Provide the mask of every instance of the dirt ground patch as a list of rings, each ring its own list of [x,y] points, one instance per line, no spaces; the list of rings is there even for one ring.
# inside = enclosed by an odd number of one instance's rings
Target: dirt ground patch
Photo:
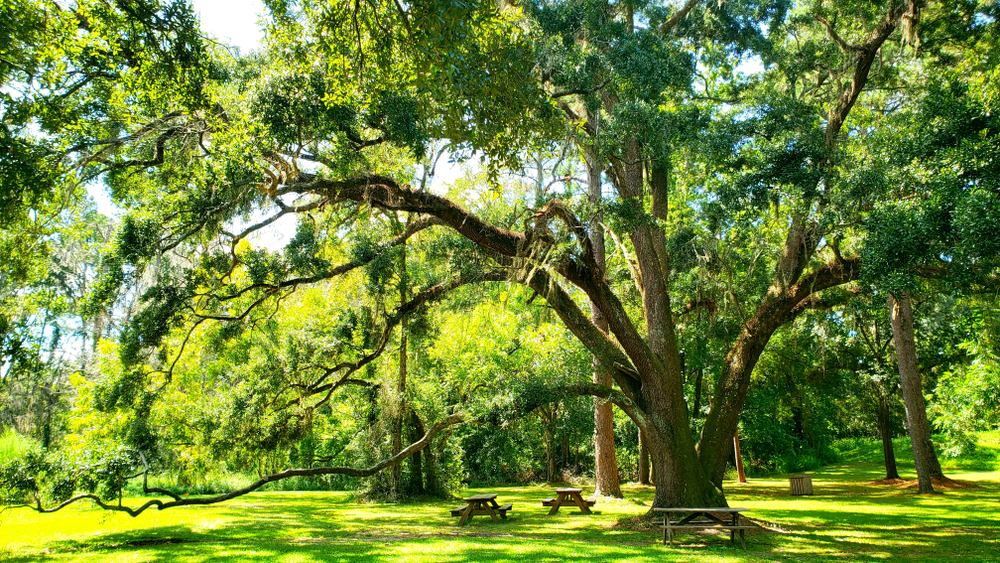
[[[946,477],[944,478],[934,478],[932,481],[933,485],[936,490],[944,490],[967,489],[978,488],[979,486],[969,482],[954,480]],[[918,480],[890,479],[882,479],[869,482],[869,484],[879,486],[891,486],[902,489],[914,489],[918,488]]]

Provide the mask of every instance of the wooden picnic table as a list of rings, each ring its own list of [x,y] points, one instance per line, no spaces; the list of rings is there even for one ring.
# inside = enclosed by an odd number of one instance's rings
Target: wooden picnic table
[[[591,514],[589,507],[594,505],[595,501],[583,499],[581,495],[582,488],[561,488],[556,489],[557,497],[545,499],[542,502],[543,506],[550,506],[551,508],[548,514],[553,515],[557,513],[560,507],[564,504],[568,505],[572,503],[579,507],[583,514]]]
[[[499,522],[500,518],[507,519],[506,513],[512,509],[512,504],[500,505],[496,502],[497,493],[479,494],[463,499],[468,504],[464,507],[461,507],[451,510],[451,516],[460,516],[459,525],[463,525],[474,516],[481,515],[489,515],[495,522]]]
[[[738,530],[742,548],[746,550],[744,531],[748,529],[754,529],[758,526],[750,525],[741,525],[739,519],[740,513],[749,510],[745,508],[718,507],[714,508],[653,508],[654,512],[664,513],[664,520],[657,523],[663,527],[663,543],[667,544],[668,537],[672,546],[674,530],[683,529],[717,529],[730,532],[731,543],[735,543],[735,534]],[[720,518],[720,514],[727,516]]]

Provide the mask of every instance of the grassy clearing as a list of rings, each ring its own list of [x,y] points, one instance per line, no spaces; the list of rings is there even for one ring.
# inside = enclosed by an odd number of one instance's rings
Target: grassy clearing
[[[590,517],[564,507],[556,517],[547,516],[540,500],[553,494],[549,486],[470,489],[465,493],[498,492],[500,502],[514,502],[512,517],[499,525],[482,516],[460,529],[448,512],[457,502],[429,502],[406,504],[357,504],[349,493],[257,493],[221,506],[148,512],[135,519],[80,506],[52,515],[39,515],[22,508],[0,513],[0,561],[60,561],[197,562],[222,559],[230,561],[330,562],[615,561],[727,562],[814,561],[967,561],[1000,563],[1000,483],[996,463],[987,471],[980,461],[968,470],[953,462],[949,477],[976,483],[977,488],[949,490],[934,496],[918,496],[913,490],[868,484],[882,476],[882,468],[863,452],[852,460],[813,473],[814,497],[790,497],[786,478],[756,479],[747,485],[726,484],[731,506],[749,507],[751,517],[775,526],[779,531],[751,533],[745,553],[721,535],[684,535],[678,548],[660,546],[658,531],[644,528],[633,518],[647,511],[653,490],[648,487],[626,486],[626,500],[599,502]],[[1000,452],[1000,436],[987,436],[983,458]],[[915,479],[910,464],[900,463],[904,478]]]

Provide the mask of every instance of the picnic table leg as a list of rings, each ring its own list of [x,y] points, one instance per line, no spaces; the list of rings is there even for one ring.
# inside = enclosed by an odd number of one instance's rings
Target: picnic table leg
[[[463,512],[459,522],[459,526],[463,525],[472,517],[473,507],[475,503],[469,503]]]
[[[500,505],[495,501],[497,500],[493,499],[488,502],[493,509],[493,510],[498,512],[501,518],[506,519],[507,519],[506,513],[499,513],[499,512]],[[494,520],[496,520],[495,517]]]
[[[734,527],[737,524],[738,520],[738,513],[733,512],[731,518],[732,522],[731,522]],[[731,540],[731,545],[735,545],[735,530],[731,528],[730,532]]]
[[[488,515],[490,515],[494,522],[500,523],[500,520],[498,517],[496,512],[490,504],[491,503],[482,503],[482,507]]]
[[[666,543],[666,539],[669,535],[670,546],[673,547],[673,530],[670,528],[664,527],[664,543]],[[673,521],[672,517],[672,513],[668,511],[665,514],[664,524],[670,526]]]
[[[740,531],[741,545],[743,550],[746,550],[746,547],[744,535],[744,530],[740,528],[739,533]]]
[[[565,499],[565,493],[557,493],[557,497],[554,501],[548,515],[555,515],[558,511],[562,503]]]
[[[574,501],[580,509],[583,514],[590,514],[591,512],[589,508],[579,492],[573,494]]]

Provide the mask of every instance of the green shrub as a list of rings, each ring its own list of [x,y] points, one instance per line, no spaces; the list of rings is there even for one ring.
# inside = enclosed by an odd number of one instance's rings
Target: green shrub
[[[236,473],[217,471],[205,475],[192,484],[174,474],[167,474],[151,475],[148,480],[148,486],[152,488],[162,488],[180,495],[215,495],[230,492],[247,486],[256,480],[256,478]],[[126,488],[126,495],[142,496],[142,483],[141,478],[130,481]]]
[[[21,435],[13,428],[6,428],[0,435],[0,465],[14,459],[20,458],[27,452],[40,446],[39,442],[29,437]]]

